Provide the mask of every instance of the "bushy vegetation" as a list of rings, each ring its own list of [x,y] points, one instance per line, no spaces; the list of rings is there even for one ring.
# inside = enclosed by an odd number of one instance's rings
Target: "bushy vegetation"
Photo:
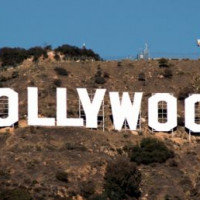
[[[121,67],[122,65],[123,64],[119,61],[117,64],[118,67]]]
[[[87,199],[92,196],[95,192],[95,186],[93,182],[91,181],[86,181],[82,183],[80,187],[81,195]]]
[[[109,79],[110,78],[110,74],[108,72],[104,72],[103,77]]]
[[[140,172],[135,165],[135,164],[124,158],[119,158],[116,160],[108,163],[106,170],[105,177],[104,176],[105,182],[104,187],[106,196],[111,200],[118,200],[129,199],[134,197],[137,198],[140,196],[140,192],[139,188],[141,180],[141,174]]]
[[[27,49],[22,48],[18,48],[4,47],[0,49],[0,59],[2,67],[12,66],[16,66],[22,63],[25,59],[29,58],[33,58],[33,61],[36,62],[41,58],[45,59],[48,58],[48,51],[52,50],[51,46],[49,45],[45,47],[42,47],[38,46]],[[64,55],[65,58],[70,59],[90,59],[99,60],[101,59],[99,55],[93,52],[93,50],[84,48],[80,48],[73,46],[67,45],[63,45],[59,47],[55,49],[54,48],[55,54],[55,60],[60,60],[60,58],[59,54]]]
[[[62,85],[62,81],[59,79],[55,79],[53,82],[55,86],[60,87]]]
[[[57,180],[67,183],[68,183],[68,173],[67,173],[64,171],[58,171],[56,174],[56,176]]]
[[[104,84],[105,82],[105,81],[104,77],[102,77],[98,76],[100,77],[95,77],[95,83],[100,84]]]
[[[3,179],[9,179],[10,178],[10,174],[8,170],[0,170],[0,177],[1,181]]]
[[[0,82],[5,82],[9,80],[9,77],[1,76],[0,77]]]
[[[84,48],[78,48],[78,47],[65,44],[65,45],[60,46],[57,48],[55,50],[56,53],[60,53],[60,54],[65,56],[66,59],[69,59],[74,58],[75,60],[78,59],[90,59],[99,60],[101,59],[99,55],[93,52],[93,50]]]
[[[141,81],[145,81],[145,74],[142,72],[138,74],[138,80]]]
[[[54,69],[58,75],[64,76],[68,76],[69,72],[65,69],[61,67],[55,67]]]
[[[159,67],[169,67],[168,59],[164,58],[161,58],[159,61]]]
[[[172,78],[173,75],[172,70],[167,68],[167,69],[164,70],[163,75],[165,78],[170,78],[168,79]]]
[[[189,94],[190,94],[194,93],[194,89],[193,88],[189,86],[189,87],[182,88],[179,93],[178,95],[178,99],[182,101],[183,100],[189,96]]]
[[[57,52],[54,56],[54,59],[57,61],[61,60],[60,59],[60,57],[58,53]]]
[[[8,190],[1,190],[0,193],[0,199],[3,200],[32,200],[32,198],[28,192],[26,190],[22,189],[11,189],[13,190],[9,189],[11,190],[6,189]]]
[[[168,159],[174,157],[174,153],[161,141],[157,139],[153,138],[144,138],[143,140],[142,138],[140,145],[137,145],[132,148],[131,149],[129,153],[130,155],[131,161],[135,162],[138,164],[145,164],[147,165],[153,163],[162,163],[166,161]]]
[[[12,75],[12,79],[17,78],[19,76],[19,72],[17,71],[13,71]]]
[[[13,48],[5,47],[0,49],[0,58],[3,67],[8,66],[14,66],[14,67],[22,63],[25,59],[33,57],[33,61],[37,61],[42,55],[44,57],[42,58],[47,58],[47,52],[48,48],[37,46],[39,47],[33,47],[27,50],[28,49],[20,48]]]
[[[28,57],[33,57],[33,61],[35,61],[35,62],[39,60],[39,58],[43,56],[44,59],[48,57],[47,53],[47,49],[45,48],[40,47],[38,46],[39,47],[35,47],[28,49],[30,50],[27,50]]]
[[[1,49],[0,50],[0,59],[2,63],[1,65],[4,67],[7,66],[14,66],[14,67],[22,63],[24,60],[28,58],[28,55],[26,50],[22,48],[11,48],[5,47]]]
[[[98,67],[97,71],[94,78],[95,82],[95,83],[100,84],[104,84],[106,81],[105,76],[102,75],[102,71],[100,67]]]
[[[88,199],[89,200],[108,200],[108,199],[105,194],[93,194],[95,195],[91,195]]]

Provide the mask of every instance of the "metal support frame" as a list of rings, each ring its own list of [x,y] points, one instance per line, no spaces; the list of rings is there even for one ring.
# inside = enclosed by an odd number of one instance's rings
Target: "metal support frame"
[[[1,97],[0,98],[0,117],[3,118],[7,118],[8,117],[9,109],[8,97],[4,96],[3,96]],[[9,127],[13,127],[14,129],[14,124]]]
[[[2,118],[6,118],[8,115],[8,98],[3,96],[4,97],[0,97],[0,115]]]
[[[168,116],[167,107],[167,103],[164,101],[160,101],[158,104],[158,119],[160,123],[166,123],[168,118],[167,114]],[[174,129],[171,129],[172,137],[174,137]],[[155,132],[156,131],[152,128],[151,130],[153,134]],[[154,93],[153,93],[152,96],[156,94]],[[174,96],[172,93],[170,94]]]
[[[137,127],[137,131],[141,131],[141,125],[142,127],[141,122],[141,109],[138,117],[137,125],[136,129]],[[128,127],[129,126],[127,120],[125,119],[122,129],[122,130],[126,131],[125,132],[129,130]]]
[[[195,122],[196,124],[200,124],[200,103],[196,103],[195,106]],[[189,142],[193,142],[190,140],[192,139],[191,136],[192,133],[190,129],[189,132],[188,138]],[[191,95],[190,93],[189,96]]]
[[[97,117],[98,119],[97,123],[98,125],[97,129],[98,128],[102,128],[103,132],[105,131],[105,106],[104,99],[103,99],[99,112]],[[80,99],[79,100],[79,118],[83,118],[84,122],[84,126],[86,123],[86,118],[83,107],[82,106]],[[94,98],[95,92],[91,91],[88,94],[91,101]]]
[[[140,110],[137,123],[137,128],[136,126],[137,130],[136,128],[137,131],[141,131],[141,125],[142,127],[141,123],[142,125],[141,120],[141,108]],[[122,130],[126,131],[124,132],[131,130],[127,127],[129,127],[127,120],[128,119],[125,119],[122,127]],[[134,96],[134,92],[129,92],[129,94],[130,98]],[[122,100],[122,94],[120,97],[120,103]]]

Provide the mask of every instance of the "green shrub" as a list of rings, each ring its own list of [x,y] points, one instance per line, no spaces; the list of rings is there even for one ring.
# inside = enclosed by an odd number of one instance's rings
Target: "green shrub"
[[[10,178],[10,174],[8,170],[0,170],[0,180],[5,179],[9,179]]]
[[[172,78],[173,74],[171,70],[169,69],[165,69],[163,75],[165,78],[170,78],[168,79]]]
[[[0,76],[0,82],[5,82],[9,80],[10,79],[4,76]]]
[[[118,154],[121,155],[123,154],[123,150],[120,148],[118,148],[116,149]]]
[[[32,57],[34,62],[38,62],[39,58],[43,56],[43,59],[49,58],[47,52],[52,49],[50,45],[49,45],[45,47],[36,46],[29,49],[28,50],[23,48],[16,48],[4,47],[0,49],[0,59],[2,64],[1,64],[4,68],[4,69],[9,66],[14,66],[14,67],[20,64],[26,59]],[[97,54],[92,51],[94,50],[83,48],[85,49],[81,49],[77,47],[68,45],[63,45],[59,47],[55,49],[54,48],[55,54],[55,59],[59,61],[60,58],[58,54],[60,53],[60,54],[64,55],[65,58],[75,59],[84,59],[82,60],[88,59],[101,60],[100,56]]]
[[[93,195],[92,195],[87,199],[92,200],[108,200],[108,199],[105,194],[95,194]]]
[[[104,72],[103,77],[106,78],[110,78],[110,74],[108,72]]]
[[[65,149],[70,150],[83,151],[87,151],[87,149],[84,145],[80,144],[78,144],[66,143],[65,145]]]
[[[108,163],[106,170],[105,177],[104,176],[105,182],[104,187],[106,196],[108,196],[110,200],[119,200],[128,199],[128,197],[136,197],[136,198],[140,196],[140,192],[139,188],[141,180],[141,174],[139,170],[137,168],[134,163],[129,162],[127,159],[123,158],[119,158],[116,160]]]
[[[153,138],[144,138],[143,140],[142,138],[140,145],[137,145],[133,147],[130,151],[129,156],[130,154],[131,161],[135,162],[138,164],[145,164],[147,165],[151,163],[162,163],[166,161],[168,159],[174,157],[174,155],[173,151],[169,150],[167,146],[161,141],[157,139]]]
[[[104,84],[106,82],[104,78],[105,77],[95,77],[95,83],[100,84]]]
[[[2,64],[3,67],[8,66],[14,66],[14,67],[20,64],[26,59],[28,58],[28,56],[26,50],[27,49],[19,48],[11,48],[5,47],[0,49],[0,57]]]
[[[54,56],[54,59],[57,61],[61,60],[60,59],[59,53],[58,55],[57,52]]]
[[[12,77],[13,79],[18,77],[19,76],[19,72],[18,71],[14,71],[12,74]]]
[[[168,59],[164,58],[161,58],[159,61],[159,67],[169,67]]]
[[[32,200],[32,198],[29,193],[25,190],[21,189],[14,189],[10,190],[6,189],[8,190],[1,190],[0,193],[0,199],[3,200]]]
[[[48,51],[44,48],[37,46],[38,47],[33,47],[28,50],[27,51],[28,57],[34,56],[33,57],[33,61],[36,62],[38,61],[41,56],[43,56],[43,58],[47,58],[48,57],[47,52]]]
[[[68,76],[69,72],[63,68],[61,67],[55,67],[54,69],[58,75],[64,76]]]
[[[118,67],[121,67],[122,65],[121,61],[120,63],[119,61],[117,64]]]
[[[38,47],[33,47],[27,50],[23,48],[14,48],[4,47],[0,49],[0,58],[3,67],[8,66],[14,66],[14,67],[20,64],[26,59],[32,57],[33,57],[33,61],[38,61],[38,59],[42,56],[44,57],[42,58],[47,58],[47,49],[42,47]]]
[[[56,176],[57,180],[67,183],[68,183],[68,173],[67,173],[63,171],[58,171],[56,174]]]
[[[87,199],[92,195],[95,193],[95,186],[93,182],[91,181],[87,181],[82,183],[80,189],[81,191],[81,195]]]
[[[98,67],[97,71],[94,78],[95,82],[95,83],[100,84],[104,84],[106,81],[104,77],[103,75],[102,77],[102,71],[100,67]]]
[[[55,79],[53,83],[54,83],[55,86],[60,87],[62,85],[62,81],[59,79]]]
[[[51,51],[52,50],[52,46],[51,45],[47,45],[43,48],[47,51]]]
[[[87,58],[96,60],[100,60],[101,59],[99,55],[95,53],[90,49],[82,48],[84,49],[78,48],[78,47],[65,44],[65,45],[60,46],[54,50],[58,53],[60,53],[66,57],[64,58],[68,58],[72,59],[73,58],[80,59],[84,58],[83,59]]]
[[[138,78],[139,81],[145,81],[145,75],[142,71],[142,73],[139,73]]]
[[[179,93],[178,95],[178,99],[181,100],[183,100],[189,96],[189,94],[193,93],[194,91],[195,90],[191,87],[184,87],[186,88],[182,88]]]
[[[171,159],[171,161],[170,159],[168,163],[170,167],[177,167],[178,165],[178,163],[173,159]]]

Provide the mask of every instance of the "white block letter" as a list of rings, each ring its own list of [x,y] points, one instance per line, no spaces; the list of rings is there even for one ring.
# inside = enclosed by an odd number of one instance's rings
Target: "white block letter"
[[[8,117],[6,118],[0,118],[0,127],[11,126],[18,121],[18,93],[17,93],[11,89],[9,88],[0,88],[0,97],[4,97],[4,96],[8,98]]]
[[[103,99],[106,91],[106,89],[97,89],[93,99],[91,103],[91,101],[89,97],[86,89],[82,88],[78,88],[77,90],[79,95],[80,100],[84,110],[86,117],[86,127],[89,128],[97,128],[97,120],[99,111],[102,104]]]
[[[185,127],[192,131],[193,132],[200,132],[200,124],[195,123],[195,103],[200,102],[200,94],[194,94],[185,99]]]
[[[28,87],[28,125],[35,126],[55,126],[55,118],[38,118],[38,89],[35,87]]]
[[[149,126],[155,130],[156,131],[165,131],[167,132],[171,130],[177,126],[177,99],[171,95],[167,93],[158,93],[149,98],[148,103],[148,114]],[[160,123],[158,119],[158,103],[160,102],[162,101],[166,102],[167,106],[167,122],[165,123]]]
[[[81,118],[78,119],[74,118],[67,118],[67,104],[66,106],[67,101],[66,98],[67,94],[67,90],[64,88],[57,88],[57,125],[60,126],[74,126],[78,127],[83,126],[83,119]]]
[[[128,93],[126,92],[123,93],[122,99],[121,103],[120,100],[119,93],[117,92],[111,92],[109,93],[110,97],[111,105],[113,118],[114,124],[116,130],[121,130],[122,127],[125,120],[126,119],[130,128],[130,130],[135,130],[137,129],[137,125],[139,114],[141,108],[141,104],[142,98],[143,93],[135,93],[133,103],[131,101]]]

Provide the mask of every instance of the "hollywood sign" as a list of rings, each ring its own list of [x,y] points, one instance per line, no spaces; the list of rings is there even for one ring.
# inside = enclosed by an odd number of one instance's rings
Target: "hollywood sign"
[[[56,93],[56,118],[38,117],[38,87],[27,87],[28,103],[27,102],[28,126],[65,126],[80,127],[84,126],[83,118],[67,118],[67,88],[57,88]],[[172,130],[177,127],[177,99],[172,95],[168,93],[156,93],[148,99],[148,126],[157,131],[167,132]],[[119,131],[122,129],[125,119],[127,122],[130,130],[136,130],[141,108],[143,93],[141,92],[135,92],[132,100],[131,100],[128,92],[123,92],[121,99],[118,92],[109,92],[109,95],[113,120],[114,128]],[[98,115],[107,89],[97,89],[92,99],[90,98],[86,88],[77,88],[77,92],[86,118],[86,128],[98,128]],[[0,88],[0,97],[7,97],[8,101],[8,113],[6,118],[0,118],[0,127],[12,126],[14,124],[19,121],[18,97],[18,93],[9,88]],[[200,102],[200,94],[193,94],[185,99],[185,127],[193,132],[200,132],[200,124],[195,123],[195,104]],[[158,106],[159,102],[165,102],[167,106],[167,119],[165,123],[159,122],[158,115]]]

